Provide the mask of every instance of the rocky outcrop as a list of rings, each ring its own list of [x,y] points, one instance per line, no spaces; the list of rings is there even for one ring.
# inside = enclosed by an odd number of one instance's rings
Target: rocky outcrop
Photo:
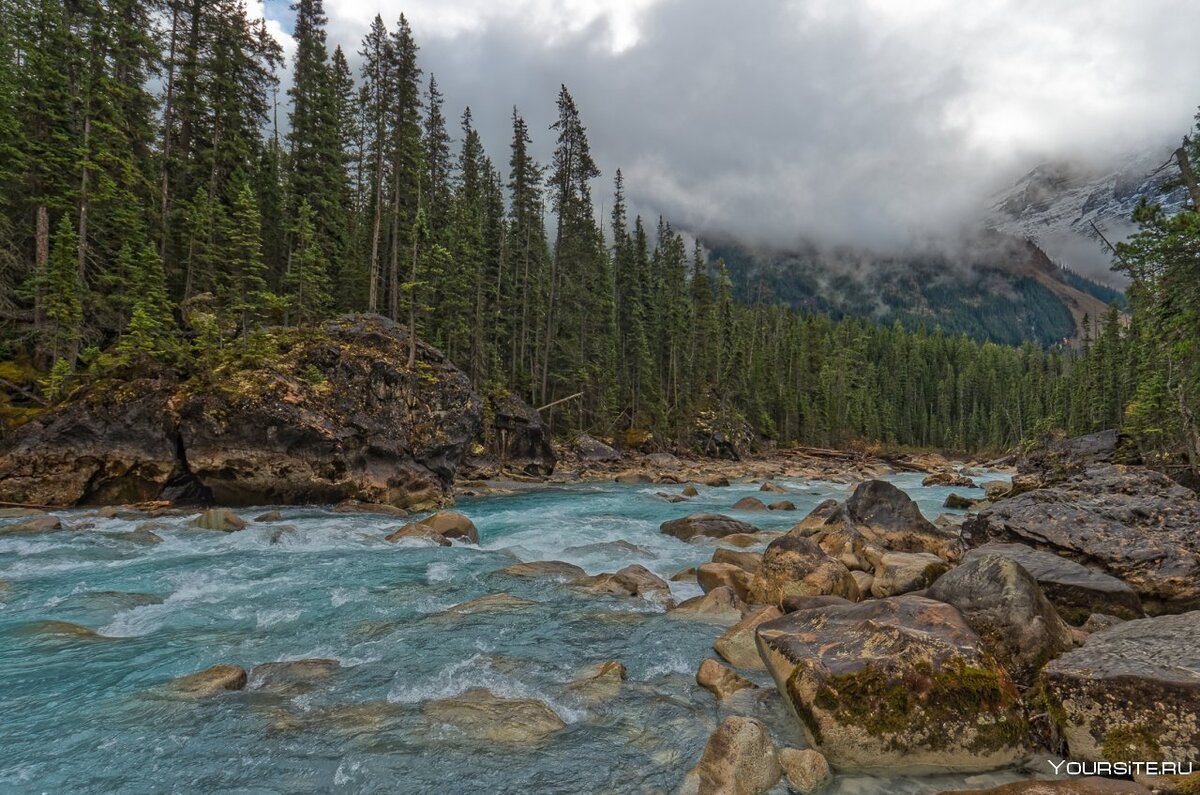
[[[1200,500],[1195,493],[1148,469],[1116,465],[1093,465],[1078,473],[1004,500],[966,521],[962,533],[974,547],[988,542],[1021,543],[1060,555],[1090,568],[1097,568],[1127,583],[1138,595],[1146,611],[1154,614],[1183,612],[1200,606]]]
[[[1065,740],[1073,759],[1088,761],[1196,761],[1200,744],[1200,647],[1195,638],[1200,619],[1198,612],[1129,621],[1089,636],[1083,646],[1061,656],[1046,666],[1040,679],[1050,715]]]
[[[278,352],[270,364],[239,370],[226,368],[181,382],[169,371],[123,382],[100,381],[18,428],[0,444],[0,501],[53,505],[130,503],[162,498],[233,505],[337,502],[348,498],[413,508],[430,508],[446,500],[459,463],[480,428],[482,406],[465,375],[424,342],[417,345],[417,367],[407,368],[409,340],[405,329],[380,316],[349,316],[312,328],[277,331]]]
[[[1001,662],[1018,682],[1030,685],[1043,664],[1073,647],[1072,634],[1041,590],[1036,580],[1017,563],[1009,558],[984,554],[966,562],[938,579],[926,593],[929,598],[951,604],[959,610],[967,624],[979,634],[988,650]]]
[[[785,700],[792,706],[809,740],[837,769],[891,774],[987,770],[1011,764],[1023,756],[1028,727],[1015,685],[953,606],[914,595],[851,604],[834,604],[796,611],[757,628],[758,649]]]
[[[752,534],[758,531],[756,527],[724,515],[700,513],[665,522],[660,527],[661,532],[679,539],[686,541],[698,536],[718,538],[733,534]]]
[[[558,460],[551,442],[551,432],[538,411],[513,394],[489,397],[488,412],[491,422],[490,451],[503,467],[517,470],[529,476],[546,477],[552,474]]]
[[[998,555],[1016,561],[1036,580],[1045,595],[1069,624],[1078,625],[1084,622],[1093,614],[1103,614],[1126,619],[1141,618],[1144,614],[1140,600],[1135,592],[1123,581],[1050,552],[1038,550],[1022,544],[989,543],[971,550],[964,558],[964,563],[984,555]]]

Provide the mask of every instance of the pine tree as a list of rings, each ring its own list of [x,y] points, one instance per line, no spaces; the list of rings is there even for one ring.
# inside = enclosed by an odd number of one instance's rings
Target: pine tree
[[[292,229],[293,249],[291,270],[288,275],[288,283],[291,302],[290,306],[292,315],[299,324],[311,323],[325,316],[332,302],[326,258],[317,240],[313,208],[302,199],[297,212],[297,219]]]
[[[73,371],[82,332],[84,286],[79,275],[76,257],[79,245],[74,221],[65,214],[61,219],[52,242],[48,266],[39,292],[44,296],[44,312],[46,321],[45,346],[53,361],[65,360],[68,368]]]

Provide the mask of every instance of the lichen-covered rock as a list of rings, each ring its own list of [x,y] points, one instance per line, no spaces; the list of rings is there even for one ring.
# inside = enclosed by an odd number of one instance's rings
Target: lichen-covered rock
[[[856,584],[848,569],[843,564],[827,555],[810,539],[790,535],[786,535],[771,542],[763,556],[761,565],[751,584],[749,600],[755,603],[781,605],[786,597],[796,595],[837,595],[853,601],[861,597]]]
[[[697,795],[761,795],[774,787],[783,774],[766,724],[754,718],[739,716],[727,717],[711,736],[694,771]]]
[[[555,732],[565,728],[565,722],[548,706],[539,700],[522,698],[502,698],[483,688],[477,688],[449,698],[431,701],[425,704],[422,710],[427,719],[435,723],[451,726],[468,738],[506,744],[528,744],[542,742]]]
[[[1144,613],[1138,595],[1123,581],[1051,552],[1039,550],[1023,544],[989,543],[971,550],[964,558],[966,562],[983,555],[999,555],[1016,561],[1036,580],[1046,596],[1068,623],[1077,625],[1085,621],[1092,613],[1100,613],[1127,619],[1144,617]]]
[[[974,547],[990,542],[1021,543],[1049,551],[1123,580],[1138,594],[1146,611],[1153,614],[1183,612],[1200,607],[1200,497],[1161,474],[1142,468],[1113,465],[1093,465],[1053,483],[1003,500],[965,522],[962,533]]]
[[[719,538],[733,534],[754,534],[759,529],[751,525],[721,514],[698,513],[665,522],[660,527],[660,532],[685,541],[700,536]]]
[[[698,685],[710,691],[719,700],[724,700],[736,692],[746,689],[757,689],[758,685],[712,658],[706,658],[701,662],[695,678]]]
[[[745,669],[761,670],[765,667],[756,644],[755,633],[758,625],[780,618],[783,614],[777,607],[765,607],[748,614],[740,621],[731,627],[714,642],[713,648],[721,657],[734,666]]]
[[[16,429],[0,443],[0,500],[47,505],[131,503],[155,499],[210,501],[225,505],[327,503],[348,499],[419,508],[444,502],[461,458],[479,429],[483,409],[466,376],[434,348],[418,342],[416,368],[408,369],[409,337],[401,326],[377,315],[333,319],[321,326],[277,331],[278,355],[260,368],[224,370],[181,383],[167,370],[129,381],[100,381]]]
[[[1200,761],[1200,647],[1195,638],[1200,622],[1200,611],[1183,614],[1133,620],[1089,636],[1083,646],[1064,654],[1044,667],[1040,681],[1051,717],[1066,741],[1073,759],[1088,761]]]
[[[835,604],[800,610],[759,626],[756,636],[760,653],[785,700],[792,706],[811,745],[820,751],[840,770],[883,773],[972,772],[1007,766],[1024,755],[1028,728],[1016,686],[953,606],[910,594],[855,604]]]
[[[929,598],[948,603],[957,608],[969,626],[979,634],[985,645],[1019,683],[1031,683],[1044,664],[1073,646],[1071,632],[1041,590],[1036,580],[1015,561],[1002,556],[985,555],[974,557],[938,579],[926,593]]]
[[[810,749],[783,748],[779,750],[778,757],[787,779],[790,789],[801,795],[812,795],[828,784],[832,779],[832,772],[828,762],[820,752]]]
[[[877,598],[900,595],[929,587],[950,569],[949,563],[930,553],[908,553],[886,552],[879,557],[874,567],[874,573],[870,590],[871,595]]]

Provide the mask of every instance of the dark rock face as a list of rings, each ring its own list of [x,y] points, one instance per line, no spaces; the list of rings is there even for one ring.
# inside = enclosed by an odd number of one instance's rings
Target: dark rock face
[[[659,531],[685,541],[697,536],[705,536],[719,538],[729,535],[742,533],[751,534],[758,532],[756,527],[721,514],[692,514],[681,518],[665,522],[660,527]]]
[[[546,477],[552,474],[558,459],[552,447],[550,430],[537,411],[515,395],[510,394],[502,398],[494,398],[489,401],[492,420],[492,439],[493,451],[502,464],[518,468],[527,475]]]
[[[982,555],[999,555],[1018,562],[1038,583],[1046,596],[1068,623],[1078,625],[1095,613],[1130,619],[1143,617],[1144,612],[1137,594],[1123,581],[1050,552],[1042,551],[1020,544],[989,543],[972,550],[964,557],[964,564]]]
[[[592,462],[609,462],[621,460],[621,454],[611,446],[587,434],[579,434],[572,443],[572,447],[581,459]]]
[[[1141,468],[1099,464],[1050,485],[1045,485],[1002,501],[964,522],[963,535],[975,547],[989,542],[1020,543],[1063,556],[1090,568],[1097,568],[1126,582],[1139,596],[1147,613],[1178,613],[1200,606],[1200,497],[1157,472]]]
[[[1089,636],[1083,646],[1062,656],[1045,667],[1041,679],[1050,714],[1067,743],[1072,759],[1091,761],[1197,761],[1200,738],[1200,645],[1195,637],[1200,628],[1200,611],[1182,614],[1130,621]]]
[[[980,636],[986,646],[1019,682],[1030,684],[1046,662],[1071,648],[1073,644],[1071,632],[1041,590],[1036,580],[1012,559],[995,555],[978,556],[943,575],[925,592],[929,598],[948,603],[957,608],[965,620]]]
[[[811,744],[839,770],[883,772],[887,774],[986,770],[1010,765],[1023,755],[1028,728],[1016,687],[957,610],[948,604],[910,595],[853,604],[830,604],[795,611],[757,628],[758,650],[784,699],[791,704]]]
[[[959,556],[961,546],[956,531],[936,527],[924,517],[916,503],[897,487],[885,481],[871,480],[859,485],[845,504],[844,510],[855,526],[871,543],[886,549],[903,552],[928,552],[953,560]]]
[[[417,367],[407,368],[409,341],[405,329],[380,316],[349,316],[284,336],[277,361],[258,369],[210,374],[212,384],[174,381],[169,375],[122,383],[102,383],[15,431],[0,448],[0,500],[55,505],[131,502],[161,498],[233,505],[340,501],[346,499],[422,508],[442,503],[466,449],[479,430],[483,409],[466,376],[433,347],[417,344]]]

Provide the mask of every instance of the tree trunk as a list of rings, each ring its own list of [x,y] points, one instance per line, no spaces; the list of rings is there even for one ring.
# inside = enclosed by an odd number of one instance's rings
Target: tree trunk
[[[1183,178],[1189,192],[1193,205],[1195,211],[1200,212],[1200,185],[1190,163],[1186,149],[1186,147],[1181,146],[1174,153]]]

